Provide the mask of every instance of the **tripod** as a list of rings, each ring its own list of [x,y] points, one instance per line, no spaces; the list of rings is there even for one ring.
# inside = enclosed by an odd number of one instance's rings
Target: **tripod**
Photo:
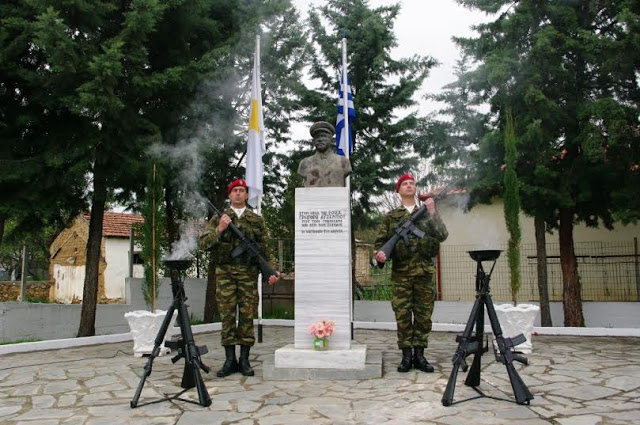
[[[517,404],[528,404],[533,396],[524,383],[513,365],[513,360],[524,364],[528,363],[526,358],[517,354],[513,347],[526,341],[522,333],[512,338],[504,338],[500,324],[491,298],[489,284],[491,274],[501,251],[495,250],[469,251],[472,258],[477,262],[476,285],[476,299],[463,334],[456,337],[456,341],[459,345],[452,359],[453,367],[442,400],[443,406],[450,406],[453,402],[453,397],[459,368],[466,372],[468,368],[465,358],[471,354],[475,354],[471,368],[465,381],[465,385],[472,387],[483,397],[484,395],[476,387],[480,386],[481,364],[482,354],[488,351],[488,343],[483,344],[484,336],[484,310],[485,306],[498,349],[495,353],[496,361],[505,364]],[[494,261],[493,266],[488,274],[483,270],[482,261]],[[473,332],[473,326],[476,325],[475,336]]]
[[[164,260],[165,264],[170,268],[173,301],[167,312],[164,320],[154,342],[154,347],[144,367],[144,371],[134,396],[130,403],[131,408],[137,407],[139,398],[147,377],[151,374],[153,362],[160,352],[160,348],[171,323],[174,311],[178,311],[177,317],[181,333],[181,337],[178,341],[165,343],[167,347],[178,350],[178,354],[170,360],[174,363],[184,357],[185,362],[181,385],[184,390],[174,396],[154,401],[147,404],[176,399],[200,405],[205,407],[211,405],[211,400],[201,376],[200,369],[209,374],[210,369],[201,362],[200,355],[208,352],[206,346],[198,347],[195,344],[185,301],[186,297],[180,273],[188,268],[190,261],[180,260]],[[196,387],[199,399],[199,403],[179,398],[186,390]]]

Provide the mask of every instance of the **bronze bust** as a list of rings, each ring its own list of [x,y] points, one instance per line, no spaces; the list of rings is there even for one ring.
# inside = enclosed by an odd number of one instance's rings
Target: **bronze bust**
[[[305,179],[304,183],[305,187],[345,187],[345,179],[352,171],[349,160],[345,157],[335,154],[333,150],[335,129],[329,122],[321,121],[313,124],[310,128],[310,133],[313,139],[313,143],[316,150],[315,154],[304,159],[299,163],[298,173]]]

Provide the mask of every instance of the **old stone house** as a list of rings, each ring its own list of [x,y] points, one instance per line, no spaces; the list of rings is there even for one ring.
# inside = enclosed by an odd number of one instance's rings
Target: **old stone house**
[[[50,246],[50,261],[49,272],[53,284],[51,288],[51,298],[57,302],[68,303],[76,303],[82,301],[85,274],[86,258],[86,248],[88,239],[89,223],[89,213],[78,215],[71,225],[60,233]],[[125,278],[129,276],[130,230],[135,223],[141,223],[145,220],[139,215],[106,211],[104,215],[98,283],[98,300],[102,303],[112,303],[124,301],[125,295]],[[137,259],[140,248],[134,245],[133,277],[143,277],[143,272],[142,266]]]

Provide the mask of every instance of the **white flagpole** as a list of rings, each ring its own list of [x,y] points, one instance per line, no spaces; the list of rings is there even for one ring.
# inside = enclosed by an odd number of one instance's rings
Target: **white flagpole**
[[[347,57],[347,42],[346,37],[342,37],[342,76],[343,98],[343,110],[344,124],[342,138],[343,142],[343,151],[345,158],[349,159],[350,155],[349,120],[349,101]],[[345,183],[349,196],[349,210],[347,215],[349,234],[348,252],[349,280],[350,312],[351,334],[351,339],[354,339],[353,330],[354,305],[353,301],[352,260],[351,229],[350,186],[350,176],[347,176]]]
[[[256,34],[256,42],[254,55],[254,59],[256,78],[258,82],[259,108],[259,125],[260,123],[259,133],[263,131],[262,124],[262,104],[260,70],[260,35]],[[262,319],[263,315],[263,311],[262,280],[262,274],[259,272],[257,284],[259,302],[258,305],[258,343],[262,343],[263,337]],[[257,211],[258,215],[261,215],[261,203],[262,195],[258,196]]]
[[[347,42],[346,37],[342,37],[342,76],[343,98],[343,107],[344,125],[342,139],[344,141],[343,146],[344,156],[348,159],[350,155],[349,122],[349,116],[348,111],[349,107],[348,92],[348,83],[347,60]]]

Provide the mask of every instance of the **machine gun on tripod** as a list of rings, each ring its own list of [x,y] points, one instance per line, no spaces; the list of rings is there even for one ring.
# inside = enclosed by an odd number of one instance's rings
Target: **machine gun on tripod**
[[[481,250],[477,251],[469,251],[470,256],[477,262],[476,287],[476,298],[470,316],[463,333],[457,336],[458,347],[452,358],[453,367],[442,400],[443,406],[450,406],[453,402],[453,398],[458,372],[461,368],[465,373],[468,368],[466,361],[467,356],[474,354],[472,365],[464,384],[471,387],[484,396],[476,387],[480,386],[481,360],[482,354],[488,351],[488,342],[483,345],[484,335],[484,307],[486,306],[487,312],[498,349],[495,353],[496,360],[505,365],[516,400],[517,404],[528,404],[533,396],[524,383],[513,365],[514,360],[528,365],[527,359],[514,352],[514,347],[526,341],[522,333],[512,338],[504,338],[500,324],[491,298],[489,284],[491,274],[501,251],[497,250]],[[482,261],[494,261],[492,268],[488,274],[483,270]],[[475,335],[473,335],[474,324],[476,328]]]
[[[230,222],[228,228],[241,243],[232,251],[232,258],[236,258],[245,253],[248,266],[256,262],[262,274],[262,279],[264,282],[268,281],[269,277],[273,275],[277,275],[277,272],[272,268],[267,260],[261,255],[259,246],[253,241],[246,237],[238,227],[234,224]],[[214,213],[221,217],[223,214],[209,199],[204,198],[208,208]]]

